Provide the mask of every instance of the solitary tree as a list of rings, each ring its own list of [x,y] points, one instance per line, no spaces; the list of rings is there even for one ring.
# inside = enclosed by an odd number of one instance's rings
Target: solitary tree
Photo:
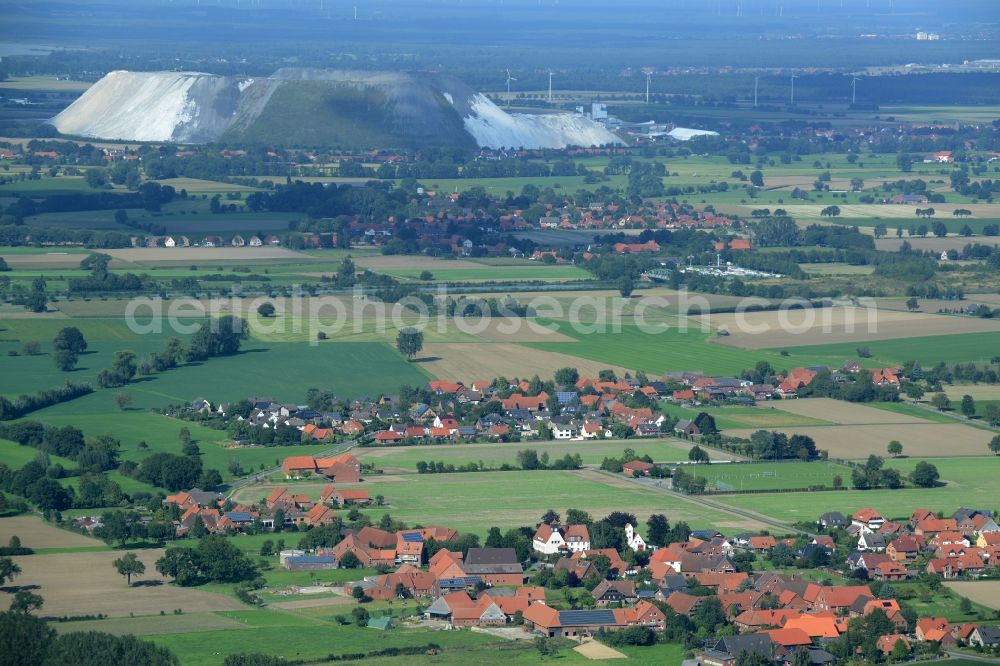
[[[920,461],[910,476],[911,481],[919,487],[928,488],[936,486],[940,476],[936,466],[925,461]]]
[[[1000,455],[1000,435],[996,435],[991,440],[988,445],[989,449],[996,455]]]
[[[21,569],[10,557],[0,557],[0,586],[12,580],[21,573]]]
[[[970,418],[976,414],[976,409],[974,400],[971,395],[965,394],[962,399],[960,408],[963,415]]]
[[[423,347],[423,333],[415,328],[409,327],[400,329],[396,341],[398,351],[412,361]]]
[[[629,298],[634,290],[635,284],[633,278],[628,275],[624,275],[619,278],[617,285],[620,295],[624,298]]]
[[[257,313],[262,317],[268,318],[274,316],[276,310],[274,305],[269,302],[265,302],[258,306]]]
[[[76,366],[78,361],[78,354],[72,350],[66,349],[57,349],[54,353],[53,358],[56,366],[59,369],[66,372],[73,370]]]
[[[898,457],[902,454],[903,450],[903,446],[898,440],[893,440],[888,443],[887,450],[888,454],[894,457]]]
[[[120,410],[124,411],[127,407],[132,402],[133,398],[132,394],[127,392],[120,392],[115,394],[114,400],[116,404]]]
[[[696,463],[705,463],[709,462],[709,456],[705,451],[698,446],[694,446],[689,452],[689,460]]]
[[[914,311],[919,309],[919,300],[915,297],[910,297],[906,302],[906,306],[909,311]]]
[[[23,613],[27,614],[34,610],[40,609],[43,605],[44,601],[42,597],[27,590],[19,590],[15,594],[12,602],[10,606],[10,611],[15,612]]]
[[[75,327],[64,327],[58,332],[53,341],[53,346],[55,350],[68,349],[78,354],[86,351],[88,345],[79,329]]]
[[[931,403],[937,410],[943,411],[950,408],[951,404],[949,399],[946,394],[938,392],[931,397]]]
[[[133,575],[140,576],[145,573],[145,567],[144,563],[140,561],[135,552],[127,552],[121,557],[112,562],[119,574],[127,577],[127,585],[131,587],[131,578]]]
[[[984,419],[992,426],[1000,425],[1000,404],[994,403],[988,403],[984,410]]]

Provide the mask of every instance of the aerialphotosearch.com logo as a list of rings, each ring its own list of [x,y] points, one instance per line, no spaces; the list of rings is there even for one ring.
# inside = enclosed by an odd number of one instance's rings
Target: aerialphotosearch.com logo
[[[126,325],[136,334],[193,334],[207,321],[217,327],[222,316],[231,315],[236,326],[247,326],[250,335],[267,339],[306,340],[312,345],[342,335],[378,335],[408,327],[444,336],[454,332],[475,336],[489,332],[490,339],[518,336],[526,331],[536,336],[554,335],[567,328],[580,335],[618,333],[627,325],[651,335],[669,331],[715,333],[722,335],[762,336],[779,332],[792,335],[878,332],[878,312],[874,299],[826,300],[819,302],[793,298],[778,301],[754,297],[712,302],[708,296],[681,290],[654,290],[627,298],[605,294],[561,296],[552,293],[512,296],[450,295],[444,287],[422,297],[408,296],[396,302],[385,302],[357,287],[350,295],[305,295],[295,286],[288,296],[225,297],[209,299],[136,297],[126,305]],[[267,303],[274,307],[273,315],[261,316],[258,310]]]

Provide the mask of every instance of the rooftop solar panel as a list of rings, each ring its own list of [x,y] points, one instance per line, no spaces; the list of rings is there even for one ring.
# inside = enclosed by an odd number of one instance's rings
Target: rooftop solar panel
[[[569,611],[559,611],[559,621],[562,626],[583,625],[614,624],[614,613],[609,610],[569,610]]]

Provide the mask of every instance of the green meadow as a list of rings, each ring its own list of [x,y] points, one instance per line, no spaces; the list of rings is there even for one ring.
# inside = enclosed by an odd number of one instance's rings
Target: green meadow
[[[735,406],[710,407],[706,406],[685,407],[665,400],[660,406],[664,413],[679,419],[694,419],[702,412],[706,412],[714,418],[716,425],[719,429],[768,428],[805,426],[834,425],[830,422],[807,416],[795,414],[774,408],[765,403],[755,407]]]
[[[488,467],[498,467],[504,464],[517,465],[517,451],[532,448],[540,454],[547,453],[552,461],[562,457],[568,453],[572,455],[579,454],[585,465],[599,465],[605,457],[620,458],[625,447],[633,448],[638,456],[649,455],[657,462],[687,461],[689,445],[679,440],[637,439],[633,440],[555,441],[484,444],[442,444],[414,447],[359,447],[352,452],[363,461],[370,462],[380,468],[415,472],[417,461],[441,461],[447,464],[459,465],[482,462]]]
[[[747,351],[710,343],[710,335],[697,330],[682,331],[673,326],[665,326],[655,332],[645,332],[635,325],[623,324],[619,333],[608,328],[607,332],[585,333],[561,323],[558,331],[575,339],[575,342],[537,342],[524,344],[536,349],[567,354],[623,367],[657,373],[685,370],[700,370],[710,374],[735,374],[747,368],[752,368],[758,360],[780,358],[776,352]]]
[[[671,521],[686,520],[693,526],[708,528],[732,524],[733,518],[723,512],[695,505],[683,499],[644,488],[621,475],[585,470],[582,471],[478,472],[443,474],[409,474],[384,477],[370,476],[364,486],[372,496],[384,495],[386,505],[362,510],[376,521],[386,513],[409,524],[442,525],[484,537],[491,525],[505,529],[536,525],[546,509],[551,508],[562,514],[570,507],[588,511],[597,519],[615,510],[633,512],[642,524],[651,513],[665,513]],[[269,492],[269,487],[252,487],[237,493],[240,501],[259,500]],[[324,484],[294,484],[295,491],[316,496]],[[635,450],[642,450],[638,442]]]
[[[1000,332],[985,332],[981,333],[958,333],[954,334],[872,341],[865,344],[873,355],[865,361],[866,365],[880,366],[900,365],[909,360],[918,360],[925,368],[940,363],[965,363],[973,361],[988,361],[997,355],[1000,348]],[[837,343],[838,344],[802,346],[790,350],[797,359],[831,357],[857,358],[857,343]]]
[[[283,401],[303,401],[308,387],[327,388],[342,397],[351,398],[396,391],[401,384],[423,384],[429,376],[417,365],[408,362],[386,342],[326,342],[316,345],[260,341],[252,338],[246,341],[240,354],[185,365],[165,372],[138,378],[127,387],[99,391],[89,399],[103,399],[111,408],[113,392],[126,391],[133,395],[132,408],[149,408],[184,403],[201,396],[213,402],[232,401],[257,395],[267,395]],[[145,335],[134,334],[121,319],[33,319],[7,320],[0,325],[0,376],[11,378],[0,387],[0,394],[11,395],[33,392],[61,384],[67,380],[94,383],[99,371],[111,366],[116,350],[131,350],[139,356],[162,350],[171,333],[167,332]],[[82,355],[77,369],[68,373],[58,370],[53,363],[51,341],[62,326],[78,326],[88,342],[88,350]],[[19,350],[24,341],[40,341],[43,354],[35,356],[7,356],[7,350]],[[69,404],[60,409],[73,409]]]
[[[749,509],[786,521],[814,521],[824,512],[837,510],[846,514],[864,507],[873,507],[888,517],[908,517],[917,507],[949,514],[960,507],[978,507],[997,510],[995,475],[1000,472],[1000,457],[974,457],[969,458],[936,458],[927,460],[938,468],[943,486],[931,489],[911,488],[892,490],[881,489],[864,491],[852,490],[833,492],[811,492],[720,496],[715,500],[734,507]],[[898,469],[905,475],[912,471],[920,459],[903,458],[886,460],[886,465]],[[846,486],[850,484],[849,475],[842,475]]]

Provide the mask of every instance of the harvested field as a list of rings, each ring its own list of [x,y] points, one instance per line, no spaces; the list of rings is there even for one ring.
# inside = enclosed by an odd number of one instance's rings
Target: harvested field
[[[628,369],[601,362],[588,360],[564,354],[532,349],[518,344],[499,343],[426,343],[421,353],[423,359],[420,363],[420,368],[437,378],[458,381],[470,381],[478,377],[530,377],[536,375],[546,378],[552,377],[557,369],[575,366],[581,375],[595,376],[603,369],[612,369],[621,375]],[[561,337],[552,341],[557,342],[565,338]]]
[[[944,391],[952,401],[960,401],[964,395],[969,395],[975,400],[985,400],[989,401],[996,400],[1000,400],[1000,385],[976,384],[977,385],[961,384],[956,385],[948,385],[944,387]]]
[[[38,585],[42,588],[36,592],[45,598],[44,611],[46,615],[60,616],[67,615],[105,614],[113,616],[158,614],[161,610],[169,613],[175,609],[182,609],[186,612],[199,612],[242,609],[243,605],[232,597],[194,589],[171,586],[155,571],[155,561],[163,555],[164,549],[138,550],[139,559],[146,565],[146,573],[134,581],[158,584],[127,587],[124,578],[115,571],[111,561],[121,556],[122,551],[114,551],[34,555],[14,558],[23,571],[15,581],[17,585]]]
[[[110,249],[102,251],[115,258],[134,263],[217,261],[234,261],[245,262],[249,260],[287,260],[307,262],[318,261],[316,257],[281,247],[190,247],[188,248],[138,248]]]
[[[12,535],[17,535],[24,546],[36,549],[65,548],[85,548],[90,547],[99,548],[105,545],[101,541],[72,532],[55,527],[42,521],[40,517],[33,515],[23,515],[0,519],[0,543],[6,544]]]
[[[150,616],[114,618],[104,620],[82,621],[67,623],[54,623],[50,625],[60,633],[91,631],[98,631],[115,635],[124,635],[131,634],[139,636],[239,629],[249,628],[243,623],[216,613],[186,613],[179,615],[170,614],[160,617],[158,613]]]
[[[852,307],[818,308],[820,309],[706,315],[693,318],[700,322],[707,322],[715,328],[728,330],[730,335],[713,339],[720,344],[748,349],[777,348],[907,338],[964,333],[1000,331],[1000,322],[993,320],[953,316],[922,312],[910,312]]]
[[[89,253],[85,251],[67,251],[42,254],[9,254],[0,252],[0,258],[3,258],[12,270],[21,270],[37,268],[47,269],[66,268],[78,269],[81,261]]]
[[[938,253],[942,251],[951,250],[961,251],[964,247],[970,243],[970,239],[958,236],[950,236],[945,238],[929,237],[906,237],[901,239],[893,237],[880,238],[875,241],[876,249],[886,251],[897,251],[905,240],[915,250],[923,251],[930,250]],[[995,239],[983,238],[976,241],[988,245],[996,245]]]
[[[907,220],[915,223],[917,219],[914,214],[914,205],[872,204],[838,204],[840,211],[840,218],[880,218],[884,220]],[[995,218],[1000,217],[1000,204],[977,204],[957,203],[955,204],[932,204],[938,217],[950,219],[958,219],[953,217],[953,211],[957,209],[966,209],[972,211],[974,218]],[[822,219],[821,212],[825,206],[820,204],[806,204],[781,206],[795,219],[806,218]],[[748,213],[751,207],[746,207]]]
[[[360,268],[365,268],[375,271],[382,271],[416,269],[420,270],[449,269],[464,269],[468,270],[481,269],[491,269],[496,267],[474,261],[458,259],[454,260],[446,260],[423,256],[405,255],[391,255],[389,256],[381,256],[359,257],[354,260],[356,265]]]
[[[926,420],[911,416],[892,412],[854,403],[828,398],[807,398],[809,399],[780,400],[769,402],[771,406],[779,410],[793,414],[825,420],[840,425],[852,425],[913,424],[926,423]]]
[[[988,581],[958,581],[946,582],[945,586],[960,595],[968,598],[974,602],[988,607],[995,610],[1000,610],[1000,580],[990,580]]]
[[[590,640],[574,648],[574,651],[591,660],[628,659],[627,655],[624,654],[615,649],[605,645],[595,640]]]
[[[987,445],[993,433],[960,424],[946,424],[919,422],[898,423],[902,415],[889,415],[897,420],[895,424],[872,425],[849,425],[785,428],[775,428],[789,435],[800,434],[812,437],[819,449],[828,451],[831,458],[853,459],[864,458],[871,454],[885,455],[886,445],[893,440],[901,441],[906,454],[911,457],[981,456],[987,451]],[[749,439],[754,429],[726,430],[727,435]]]

